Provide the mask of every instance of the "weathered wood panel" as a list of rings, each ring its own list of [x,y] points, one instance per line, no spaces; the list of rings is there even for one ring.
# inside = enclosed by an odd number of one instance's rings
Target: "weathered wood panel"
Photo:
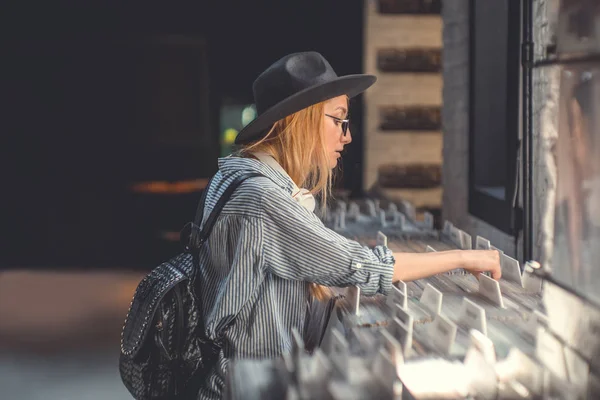
[[[377,51],[377,67],[382,72],[416,72],[437,73],[441,71],[442,64],[441,49],[427,48],[412,48],[406,49],[382,48]]]
[[[378,0],[378,12],[384,14],[441,14],[442,0]]]
[[[429,188],[436,187],[441,185],[441,165],[435,164],[409,164],[405,165],[397,164],[384,164],[379,166],[378,171],[378,182],[381,187],[386,188]]]
[[[436,106],[408,106],[404,107],[392,106],[385,106],[379,108],[380,118],[380,124],[379,129],[383,131],[395,130],[432,131],[441,130],[441,108]]]

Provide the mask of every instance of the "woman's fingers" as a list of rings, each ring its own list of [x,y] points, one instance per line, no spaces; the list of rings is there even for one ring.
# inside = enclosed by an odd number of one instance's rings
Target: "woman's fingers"
[[[493,250],[469,250],[467,261],[465,268],[474,274],[478,279],[481,272],[490,272],[494,280],[499,280],[502,274],[501,271],[499,251]]]

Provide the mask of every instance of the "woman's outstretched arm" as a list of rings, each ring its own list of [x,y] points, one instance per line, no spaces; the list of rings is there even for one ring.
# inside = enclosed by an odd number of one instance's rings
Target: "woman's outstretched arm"
[[[472,273],[476,276],[483,272],[491,272],[493,278],[497,280],[501,278],[501,273],[499,252],[495,250],[451,250],[447,251],[422,253],[394,253],[395,262],[393,280],[395,282],[399,280],[406,281],[410,281],[428,277],[436,274],[448,272],[452,270],[462,268]]]

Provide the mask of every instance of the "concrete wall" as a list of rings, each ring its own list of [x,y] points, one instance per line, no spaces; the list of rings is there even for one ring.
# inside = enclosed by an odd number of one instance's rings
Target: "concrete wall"
[[[381,113],[383,107],[412,107],[416,109],[431,107],[439,108],[441,104],[442,77],[440,72],[382,72],[378,64],[378,52],[386,49],[403,51],[407,49],[425,50],[432,49],[439,52],[442,42],[441,30],[442,24],[441,15],[388,14],[380,13],[377,1],[365,1],[365,31],[364,72],[378,76],[377,84],[365,93],[365,140],[364,189],[368,190],[376,187],[391,198],[410,200],[417,208],[436,209],[441,208],[441,193],[442,134],[439,127],[431,130],[415,129],[387,130],[381,128],[383,123]],[[405,179],[398,175],[392,184],[388,183],[382,187],[378,184],[381,165],[394,166],[416,166]],[[419,187],[415,187],[415,179],[421,182],[430,182]],[[425,174],[427,179],[419,179],[413,174]]]
[[[469,116],[469,0],[452,0],[443,2],[442,16],[443,22],[443,107],[442,111],[443,155],[442,183],[444,190],[442,216],[473,236],[479,235],[485,237],[508,254],[521,258],[522,244],[521,237],[516,244],[514,238],[468,213],[468,152]],[[553,68],[534,68],[533,82],[534,88],[533,103],[534,113],[533,117],[534,153],[533,165],[534,215],[534,258],[546,263],[551,253],[554,212],[554,190],[556,179],[551,149],[556,139],[558,86],[558,71]],[[538,59],[544,56],[546,46],[550,44],[554,29],[553,19],[556,13],[554,0],[536,0],[534,4],[534,29],[535,55]]]
[[[534,68],[533,73],[533,169],[534,191],[533,216],[534,222],[533,257],[546,265],[550,265],[552,253],[554,225],[554,206],[557,177],[553,149],[558,138],[559,95],[560,79],[560,67],[556,66]],[[556,31],[558,8],[558,0],[536,0],[533,7],[534,15],[534,58],[538,60],[546,57],[546,48],[553,44]]]
[[[469,0],[453,0],[444,2],[442,11],[443,27],[443,107],[442,112],[443,146],[443,157],[442,184],[444,189],[442,214],[444,219],[453,223],[458,227],[468,232],[473,238],[478,235],[482,236],[490,240],[492,244],[509,254],[515,256],[519,246],[515,246],[515,239],[481,220],[469,214],[468,209],[468,173],[469,109]]]

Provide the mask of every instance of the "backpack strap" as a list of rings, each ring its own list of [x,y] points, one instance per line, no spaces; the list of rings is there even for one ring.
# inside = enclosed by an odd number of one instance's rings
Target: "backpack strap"
[[[213,175],[208,182],[202,193],[200,200],[198,204],[196,213],[193,222],[196,226],[200,226],[202,222],[204,212],[204,208],[207,194],[211,185],[211,184],[215,178],[216,175]]]
[[[209,236],[217,219],[225,204],[240,184],[247,179],[264,175],[257,173],[247,173],[236,177],[228,186],[218,200],[201,229],[200,228],[203,217],[207,193],[214,178],[211,178],[204,191],[198,206],[194,222],[187,223],[184,229],[190,229],[189,238],[184,246],[186,252],[191,252],[199,249]],[[185,237],[182,229],[181,237]]]

